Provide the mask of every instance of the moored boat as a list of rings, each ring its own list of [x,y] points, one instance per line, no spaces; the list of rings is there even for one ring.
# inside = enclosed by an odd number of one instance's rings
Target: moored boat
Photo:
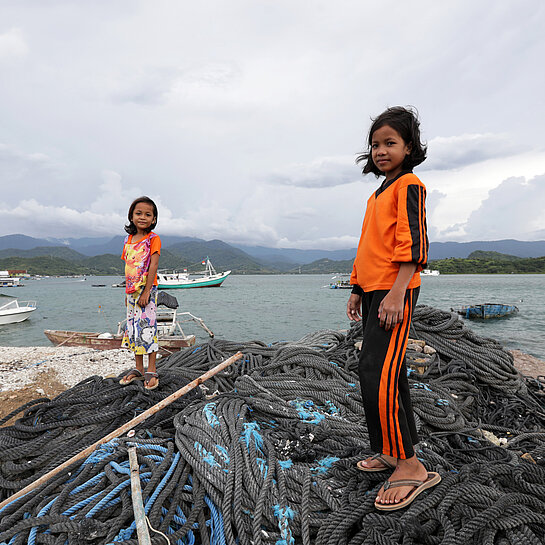
[[[205,325],[204,321],[188,312],[177,313],[178,303],[174,297],[163,294],[175,303],[169,308],[156,308],[159,354],[166,355],[186,347],[193,346],[196,341],[195,335],[186,335],[181,327],[180,322],[194,321],[206,331],[210,337],[214,336],[211,330]],[[117,333],[113,334],[107,332],[103,333],[61,330],[44,330],[44,333],[53,344],[60,346],[85,346],[100,350],[106,350],[120,348],[122,341],[126,320],[118,323]]]
[[[420,273],[421,276],[438,276],[440,275],[440,271],[435,269],[423,269]]]
[[[0,306],[0,325],[22,322],[28,318],[32,312],[36,310],[36,301],[26,301],[19,303],[17,299]]]
[[[208,257],[201,263],[205,264],[205,270],[201,275],[192,277],[186,270],[182,272],[162,270],[158,271],[157,275],[158,289],[164,289],[195,288],[200,287],[219,287],[231,272],[230,270],[221,273],[217,273]]]
[[[20,284],[20,278],[15,276],[11,277],[8,271],[0,271],[0,287],[15,287],[22,286],[22,284]]]
[[[350,283],[350,274],[337,274],[331,278],[331,281],[329,285],[329,289],[352,289],[352,285]]]
[[[519,312],[519,308],[514,305],[495,303],[485,303],[483,304],[479,304],[464,306],[460,308],[451,310],[468,319],[488,319],[499,318],[513,315]]]

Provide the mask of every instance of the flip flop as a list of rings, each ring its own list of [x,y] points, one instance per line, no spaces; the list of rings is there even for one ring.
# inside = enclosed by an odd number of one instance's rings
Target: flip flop
[[[159,384],[158,372],[145,372],[144,375],[144,388],[147,390],[153,390],[157,388]],[[158,379],[157,380],[154,386],[147,386],[152,378],[154,378],[154,377]]]
[[[425,490],[437,485],[441,480],[441,476],[435,472],[428,472],[428,477],[425,481],[413,480],[404,480],[392,481],[386,480],[383,486],[385,490],[396,487],[407,486],[411,486],[415,487],[404,499],[397,503],[389,504],[383,504],[375,502],[375,506],[378,510],[389,511],[397,510],[405,507],[411,503],[417,496]]]
[[[144,374],[140,371],[138,369],[134,368],[126,372],[123,376],[119,381],[120,384],[124,386],[136,381],[144,380]],[[127,378],[131,376],[131,375],[135,375],[130,378]]]
[[[366,472],[378,472],[385,471],[389,469],[395,469],[396,466],[391,463],[387,460],[379,453],[377,453],[369,459],[372,460],[377,460],[381,462],[384,467],[369,467],[362,465],[364,460],[358,461],[356,465],[359,470]]]

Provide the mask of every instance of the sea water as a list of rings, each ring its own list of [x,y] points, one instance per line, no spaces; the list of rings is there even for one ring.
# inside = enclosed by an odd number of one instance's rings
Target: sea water
[[[335,290],[327,288],[332,275],[230,275],[221,287],[168,290],[180,303],[180,311],[187,311],[203,319],[217,338],[239,341],[261,340],[267,343],[282,340],[297,340],[307,333],[321,329],[346,330],[350,324],[345,313],[349,290]],[[0,305],[9,300],[9,296],[16,297],[19,301],[36,300],[38,309],[25,322],[0,326],[0,346],[46,346],[51,344],[43,333],[44,329],[56,329],[115,333],[118,322],[125,318],[124,290],[110,285],[120,281],[120,277],[87,277],[83,278],[48,278],[24,280],[23,287],[1,289]],[[545,360],[545,275],[441,275],[437,277],[423,277],[419,303],[445,310],[475,303],[497,302],[517,305],[520,312],[512,317],[480,322],[465,321],[479,335],[496,339],[508,348],[521,350]],[[185,332],[195,334],[199,342],[206,342],[207,333],[192,322],[183,326]]]

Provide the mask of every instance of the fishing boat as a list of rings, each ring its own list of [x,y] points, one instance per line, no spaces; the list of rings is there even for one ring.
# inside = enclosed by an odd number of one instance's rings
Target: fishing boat
[[[17,299],[13,300],[0,306],[0,325],[2,325],[21,322],[27,319],[36,309],[36,301],[26,301],[19,303]]]
[[[207,332],[210,337],[214,336],[213,332],[208,328],[202,319],[193,315],[189,312],[178,312],[176,298],[170,296],[176,303],[174,308],[156,308],[159,354],[167,355],[186,347],[193,346],[196,341],[195,335],[185,335],[180,322],[185,323],[191,321],[195,322]],[[120,349],[122,341],[126,320],[118,322],[117,332],[113,334],[108,332],[103,333],[61,330],[44,330],[44,333],[51,342],[58,346],[84,346],[100,350]]]
[[[468,319],[491,319],[504,317],[513,315],[519,312],[519,308],[514,305],[494,303],[486,303],[484,304],[479,304],[464,306],[460,308],[451,310]]]
[[[158,271],[157,275],[158,289],[164,289],[193,288],[202,287],[219,287],[231,272],[230,270],[221,273],[217,273],[208,257],[201,263],[206,266],[204,272],[197,276],[193,276],[185,270],[183,272],[163,270]]]
[[[439,270],[431,269],[423,269],[420,273],[421,276],[438,276],[440,275],[440,271]]]
[[[331,278],[329,286],[330,289],[352,289],[353,286],[350,283],[350,274],[337,274]]]

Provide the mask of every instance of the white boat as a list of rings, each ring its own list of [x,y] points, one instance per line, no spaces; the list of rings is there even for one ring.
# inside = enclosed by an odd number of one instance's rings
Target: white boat
[[[206,265],[205,270],[201,275],[192,277],[192,275],[185,270],[183,272],[163,270],[158,271],[157,275],[158,289],[164,289],[191,288],[204,287],[219,287],[231,272],[230,270],[222,273],[217,273],[210,261],[208,257],[202,263]]]
[[[342,273],[336,275],[332,277],[329,286],[330,289],[352,289],[353,286],[350,283],[350,279],[351,275]]]
[[[20,285],[20,278],[18,277],[12,277],[10,276],[8,271],[0,271],[0,287],[16,287]]]
[[[36,301],[27,301],[19,303],[16,298],[0,307],[0,325],[22,322],[28,318],[32,312],[36,310]]]
[[[429,269],[424,269],[419,273],[423,276],[438,276],[440,275],[440,271],[439,270]]]

